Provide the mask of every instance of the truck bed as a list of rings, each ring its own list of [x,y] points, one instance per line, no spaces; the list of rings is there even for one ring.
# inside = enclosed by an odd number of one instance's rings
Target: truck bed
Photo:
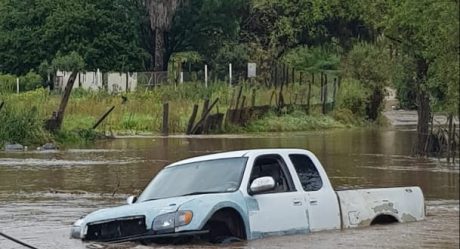
[[[425,209],[423,193],[419,187],[398,187],[396,188],[376,188],[364,189],[342,190],[336,191],[338,198],[341,212],[342,228],[351,228],[382,223],[401,222],[406,222],[422,220],[425,218]]]

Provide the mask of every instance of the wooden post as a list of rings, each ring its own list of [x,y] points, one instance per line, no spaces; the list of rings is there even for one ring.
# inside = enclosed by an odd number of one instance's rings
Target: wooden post
[[[230,98],[229,108],[227,109],[232,109],[234,103],[235,95],[235,90],[233,90],[232,93],[231,100]]]
[[[447,138],[447,162],[450,163],[450,161],[452,154],[452,149],[455,132],[453,129],[453,115],[449,114],[447,118],[448,123]],[[455,163],[455,160],[452,161]],[[453,159],[455,159],[454,157]]]
[[[203,117],[199,120],[191,131],[191,134],[195,134],[195,133],[198,129],[203,123],[209,114],[212,109],[217,103],[219,100],[219,98],[217,98],[211,105],[205,113]]]
[[[252,89],[252,93],[251,106],[253,107],[255,106],[256,98],[256,89],[254,89],[256,88]]]
[[[246,96],[243,95],[241,105],[242,106],[238,109],[237,114],[237,120],[234,120],[238,123],[240,123],[241,122],[244,111],[244,109],[246,102]]]
[[[190,135],[193,128],[193,127],[196,117],[198,110],[198,106],[196,103],[193,107],[192,115],[190,117],[187,128],[186,134],[189,135]]]
[[[205,99],[203,106],[202,112],[202,116],[200,117],[204,117],[204,115],[208,109],[209,107],[209,99]]]
[[[323,105],[322,110],[323,108],[323,114],[326,114],[327,112],[327,105],[328,89],[327,83],[328,79],[327,74],[324,74],[324,90]]]
[[[235,109],[238,109],[239,104],[240,100],[242,94],[243,86],[240,86],[239,92],[238,93],[236,102],[235,107]]]
[[[112,106],[109,110],[104,113],[93,126],[92,129],[96,129],[106,118],[110,113],[114,110],[115,106]]]
[[[209,87],[208,86],[208,68],[206,64],[204,69],[205,71],[205,88]]]
[[[63,97],[62,97],[58,111],[56,115],[56,127],[55,125],[56,130],[59,130],[62,124],[64,117],[64,115],[72,89],[78,73],[77,71],[73,71],[70,76],[64,91]]]
[[[323,103],[324,94],[323,89],[323,77],[324,79],[323,74],[321,71],[320,76],[320,102]]]
[[[233,86],[232,85],[232,65],[233,64],[229,63],[229,87]]]
[[[313,81],[309,82],[308,88],[307,103],[307,111],[309,115],[310,113],[310,109],[311,111],[310,107],[311,91],[311,86],[314,81],[314,73],[312,73],[312,80]]]
[[[335,76],[334,81],[334,83],[333,88],[334,86],[333,91],[333,108],[335,108],[336,99],[337,89],[337,79]]]
[[[163,119],[162,130],[162,134],[165,136],[167,136],[169,132],[168,128],[169,110],[169,103],[164,103],[163,106]]]
[[[457,124],[453,123],[453,133],[452,140],[453,138],[453,142],[452,159],[454,160],[452,160],[455,166],[455,161],[457,148],[459,145],[458,143],[457,145],[456,135],[457,137],[456,129],[456,125]],[[460,164],[460,156],[459,158],[459,166]],[[459,139],[460,141],[460,138]]]
[[[16,82],[17,84],[16,83],[17,87],[16,85],[17,90],[17,94],[19,94],[20,90],[19,85],[19,77],[18,77]]]

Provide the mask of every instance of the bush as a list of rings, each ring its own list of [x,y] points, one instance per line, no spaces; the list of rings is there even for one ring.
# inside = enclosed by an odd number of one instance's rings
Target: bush
[[[0,142],[5,143],[3,142],[26,144],[40,144],[45,141],[49,140],[49,135],[44,131],[43,126],[43,122],[38,114],[37,108],[33,107],[29,109],[16,110],[6,106],[2,111],[2,115],[0,115]]]
[[[342,109],[348,109],[354,114],[360,116],[364,116],[365,112],[366,104],[368,96],[367,90],[363,87],[359,81],[353,80],[344,80],[341,85],[337,94],[337,106]]]
[[[24,76],[20,77],[20,91],[27,91],[34,90],[41,87],[42,85],[42,80],[41,76],[33,71],[31,71]]]

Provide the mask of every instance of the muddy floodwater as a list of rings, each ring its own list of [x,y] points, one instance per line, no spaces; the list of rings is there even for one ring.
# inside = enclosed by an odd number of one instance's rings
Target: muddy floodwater
[[[97,209],[125,204],[125,198],[142,190],[155,174],[167,164],[183,158],[215,152],[240,149],[285,147],[306,148],[315,153],[322,162],[336,189],[358,187],[420,186],[425,194],[428,216],[426,220],[420,222],[316,233],[305,235],[275,237],[229,245],[224,248],[459,248],[459,167],[434,159],[419,159],[411,157],[411,149],[416,133],[411,129],[349,129],[321,132],[284,133],[248,135],[231,135],[209,137],[125,138],[98,142],[93,145],[68,148],[57,152],[36,152],[12,153],[0,152],[0,231],[38,248],[104,248],[108,245],[86,243],[69,238],[70,225],[79,217]],[[0,249],[24,247],[0,237]],[[109,248],[153,248],[134,244],[121,244]],[[203,244],[182,246],[196,248],[216,246]]]

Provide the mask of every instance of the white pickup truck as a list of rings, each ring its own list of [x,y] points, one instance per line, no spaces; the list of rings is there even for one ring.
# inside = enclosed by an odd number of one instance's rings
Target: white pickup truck
[[[306,150],[298,149],[258,149],[221,153],[186,159],[167,166],[154,178],[139,197],[129,196],[127,205],[99,210],[77,220],[72,227],[71,237],[87,240],[108,241],[143,240],[152,241],[175,241],[198,237],[214,242],[220,242],[239,239],[256,239],[273,235],[298,234],[324,230],[349,228],[396,222],[418,221],[425,218],[424,195],[419,187],[407,187],[334,191],[323,167],[314,154]]]

